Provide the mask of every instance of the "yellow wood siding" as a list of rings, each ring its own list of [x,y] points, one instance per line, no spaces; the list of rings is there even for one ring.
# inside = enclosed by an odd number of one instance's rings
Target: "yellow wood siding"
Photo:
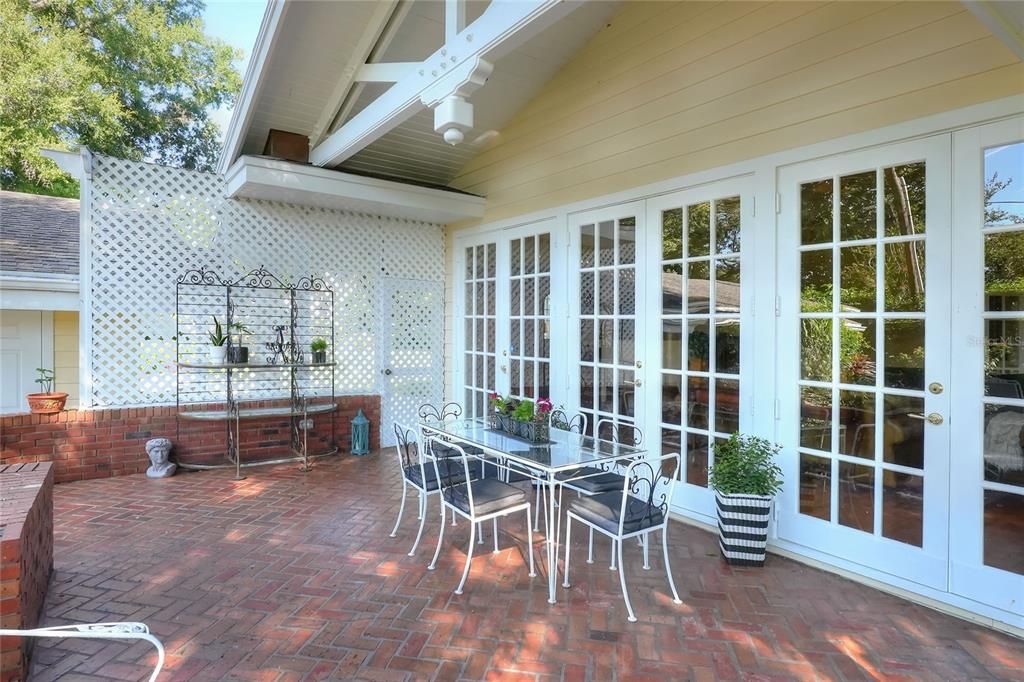
[[[55,390],[69,393],[67,408],[77,408],[79,404],[79,312],[73,312],[55,311],[53,315],[54,355]]]
[[[455,229],[523,214],[973,104],[1024,92],[1024,65],[958,2],[794,2],[790,3],[706,2],[629,2],[502,131],[499,139],[462,168],[452,185],[488,197],[485,219],[451,226]]]

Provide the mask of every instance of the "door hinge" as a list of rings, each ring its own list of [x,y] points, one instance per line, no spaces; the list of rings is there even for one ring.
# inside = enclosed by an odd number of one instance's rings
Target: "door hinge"
[[[775,301],[775,316],[780,318],[781,314],[781,296],[777,295]]]
[[[751,197],[751,215],[752,217],[756,217],[756,195]]]
[[[782,203],[781,194],[777,192],[776,195],[776,205],[775,209],[777,214],[781,213],[781,205]]]
[[[779,399],[775,399],[774,404],[774,419],[778,421],[781,417],[781,404]]]

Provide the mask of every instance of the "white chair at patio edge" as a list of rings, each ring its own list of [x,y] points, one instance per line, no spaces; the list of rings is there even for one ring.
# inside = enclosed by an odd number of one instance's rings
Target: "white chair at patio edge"
[[[478,523],[493,520],[494,552],[499,552],[497,518],[521,511],[525,512],[527,532],[527,550],[531,578],[536,575],[534,566],[531,509],[531,505],[524,490],[495,478],[483,478],[472,480],[467,454],[461,446],[453,443],[444,444],[457,454],[446,459],[451,464],[446,468],[442,467],[437,458],[432,459],[441,489],[441,527],[436,550],[428,569],[434,571],[443,540],[446,516],[445,508],[450,508],[454,514],[462,516],[470,522],[470,540],[463,575],[454,594],[462,594],[472,560]],[[424,435],[428,451],[432,450],[435,444],[441,442],[435,435]],[[460,472],[457,463],[463,466]]]
[[[644,568],[649,569],[647,557],[647,536],[654,531],[661,531],[665,568],[674,603],[681,604],[673,579],[669,560],[667,534],[670,503],[680,462],[679,453],[672,453],[656,458],[635,461],[626,468],[622,490],[575,498],[568,503],[566,523],[564,578],[563,587],[570,588],[569,569],[572,521],[578,521],[610,538],[613,546],[613,552],[617,553],[620,583],[630,623],[636,620],[627,590],[623,558],[623,540],[633,537],[643,537]]]

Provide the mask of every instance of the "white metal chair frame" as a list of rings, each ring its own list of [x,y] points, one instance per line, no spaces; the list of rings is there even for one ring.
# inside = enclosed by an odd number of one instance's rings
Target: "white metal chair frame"
[[[65,625],[22,630],[14,629],[0,629],[0,637],[70,638],[128,640],[140,640],[147,641],[155,647],[157,652],[157,664],[149,678],[149,682],[155,682],[165,662],[165,650],[159,639],[152,635],[145,623],[133,622],[114,622],[110,623]]]
[[[625,427],[631,429],[633,435],[631,444],[638,447],[643,444],[643,434],[640,428],[633,424],[625,423],[616,425],[612,419],[605,418],[598,420],[595,431],[595,438],[599,438],[605,426],[610,428],[611,442],[620,443],[620,428]],[[578,496],[591,496],[595,494],[589,490],[573,483],[577,481],[601,474],[592,474],[560,482],[558,486],[558,498],[556,504],[557,509],[562,509],[563,493],[565,488],[576,492]],[[605,473],[612,473],[621,463],[616,461],[599,463],[598,468]],[[587,563],[593,563],[593,529],[591,529],[589,535]],[[616,570],[616,562],[617,556],[613,548],[609,569]],[[556,538],[560,538],[561,518],[560,513],[556,527]],[[647,568],[647,548],[644,544],[645,560],[645,568]],[[642,538],[641,544],[646,543],[646,538]]]
[[[421,445],[422,441],[419,430],[414,431],[396,422],[394,426],[396,441],[395,449],[397,454],[403,482],[401,503],[395,525],[389,536],[395,538],[403,515],[409,487],[418,491],[418,519],[420,523],[416,538],[408,556],[414,556],[422,535],[425,523],[429,496],[440,493],[440,481],[432,491],[427,484],[427,471],[432,469],[434,464],[426,464],[427,459],[433,460]],[[419,467],[421,484],[418,484],[407,475],[408,467]],[[410,434],[415,434],[414,438],[410,439]],[[412,452],[415,445],[415,456]]]
[[[459,480],[451,474],[451,468],[444,477],[437,467],[438,459],[432,458],[441,492],[441,525],[436,550],[427,570],[434,570],[438,559],[443,541],[446,517],[446,508],[450,508],[455,515],[464,517],[470,524],[470,539],[463,574],[455,593],[461,595],[468,576],[474,549],[477,525],[481,525],[488,520],[492,520],[494,540],[494,553],[499,553],[497,519],[521,511],[525,511],[528,536],[527,541],[527,552],[529,556],[530,577],[536,576],[533,553],[533,542],[531,518],[531,503],[527,501],[484,514],[477,514],[471,482],[469,465],[466,453],[460,445],[444,441],[445,446],[456,451],[458,460],[462,463],[464,479]],[[464,511],[452,502],[451,491],[458,485],[462,484],[465,480],[469,512]],[[428,446],[435,441],[442,443],[441,439],[424,427],[424,438]],[[446,458],[452,460],[457,457]]]
[[[618,556],[620,584],[630,623],[636,620],[625,581],[623,558],[623,541],[628,538],[637,537],[643,538],[642,545],[644,552],[644,569],[649,571],[648,548],[648,536],[659,529],[662,534],[662,543],[665,568],[674,603],[681,604],[672,574],[668,550],[667,532],[669,519],[669,506],[675,486],[676,474],[680,465],[680,454],[672,453],[651,460],[640,459],[630,464],[625,472],[617,534],[613,533],[573,512],[571,508],[566,513],[566,549],[563,576],[563,587],[570,588],[569,569],[572,521],[576,520],[588,526],[592,536],[594,529],[609,537],[613,546],[613,554]],[[625,532],[625,525],[630,512],[643,509],[638,531]],[[653,511],[659,512],[663,518],[660,523],[643,528],[643,522],[653,517]],[[668,462],[674,462],[674,467],[665,469]]]

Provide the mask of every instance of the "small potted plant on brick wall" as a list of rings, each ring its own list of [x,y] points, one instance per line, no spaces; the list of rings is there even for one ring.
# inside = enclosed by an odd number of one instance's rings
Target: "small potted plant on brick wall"
[[[312,356],[312,362],[315,364],[325,364],[327,361],[327,350],[328,344],[325,338],[314,338],[310,345]]]
[[[35,414],[55,414],[63,411],[68,396],[66,392],[53,392],[55,376],[54,371],[43,368],[36,368],[38,378],[34,381],[41,386],[41,392],[28,394],[27,399],[31,412]]]
[[[214,326],[208,334],[208,338],[210,343],[209,354],[210,364],[219,365],[225,364],[226,358],[227,348],[226,344],[227,338],[218,319],[214,315],[213,320]]]
[[[728,564],[744,566],[763,566],[765,559],[769,520],[774,498],[782,486],[782,470],[775,462],[779,447],[762,438],[733,433],[728,440],[714,443],[714,463],[709,472],[709,483],[716,493],[717,510],[721,553]]]

